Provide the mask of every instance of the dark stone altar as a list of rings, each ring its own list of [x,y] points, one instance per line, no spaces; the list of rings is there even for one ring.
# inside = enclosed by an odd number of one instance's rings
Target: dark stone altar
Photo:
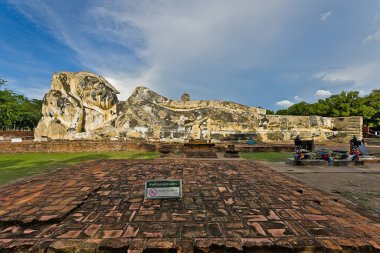
[[[224,157],[229,158],[240,158],[239,153],[238,155],[239,151],[235,149],[235,145],[228,145],[228,148],[225,150]]]
[[[191,140],[187,143],[184,143],[183,151],[186,157],[189,158],[217,158],[217,156],[214,149],[215,145],[215,143],[211,143],[207,141],[197,141]]]

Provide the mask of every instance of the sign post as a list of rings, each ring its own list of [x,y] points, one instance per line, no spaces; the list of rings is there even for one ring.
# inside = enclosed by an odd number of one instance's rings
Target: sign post
[[[182,198],[182,180],[147,180],[145,183],[145,199],[152,199],[171,198]]]

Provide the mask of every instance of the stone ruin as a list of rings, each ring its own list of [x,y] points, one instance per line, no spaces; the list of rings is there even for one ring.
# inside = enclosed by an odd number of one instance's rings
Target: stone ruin
[[[189,94],[185,93],[179,101],[166,98],[145,87],[137,87],[129,98],[125,101],[119,101],[117,97],[118,91],[104,78],[95,74],[87,72],[61,72],[53,75],[51,83],[51,90],[44,96],[42,112],[43,116],[35,130],[35,137],[37,141],[47,137],[54,140],[63,139],[135,139],[152,141],[183,142],[190,140],[205,140],[213,142],[230,141],[244,141],[254,139],[260,142],[290,142],[298,135],[304,138],[319,140],[348,141],[353,135],[362,136],[362,117],[339,117],[267,115],[265,109],[247,106],[232,102],[213,100],[190,100]]]

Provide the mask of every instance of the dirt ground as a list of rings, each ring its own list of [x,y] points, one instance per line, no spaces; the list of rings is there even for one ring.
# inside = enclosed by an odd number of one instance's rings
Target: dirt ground
[[[265,164],[269,166],[273,169],[290,177],[306,183],[311,186],[339,197],[342,197],[354,204],[363,210],[380,219],[380,163],[369,164],[362,166],[329,167],[321,166],[295,166],[287,165],[282,162],[276,163],[265,162]]]

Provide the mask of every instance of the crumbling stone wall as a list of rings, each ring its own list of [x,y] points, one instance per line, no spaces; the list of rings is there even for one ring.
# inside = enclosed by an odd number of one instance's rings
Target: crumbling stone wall
[[[63,152],[67,153],[88,152],[114,152],[123,151],[160,152],[163,148],[168,149],[172,152],[183,152],[183,149],[186,149],[182,143],[168,143],[158,142],[136,141],[121,141],[99,140],[54,140],[56,141],[39,142],[29,141],[25,141],[21,143],[12,143],[9,141],[0,141],[0,153],[50,153]],[[285,144],[270,145],[266,144],[251,145],[241,144],[237,144],[236,149],[242,152],[262,152],[267,151],[284,152],[293,150],[293,145]],[[213,148],[217,152],[224,152],[228,145],[227,143],[219,143]]]
[[[39,152],[44,153],[65,152],[69,153],[84,152],[106,152],[129,151],[158,151],[160,144],[158,143],[153,143],[130,141],[131,142],[125,141],[89,140],[64,140],[60,141],[38,142],[27,141],[20,143],[0,142],[0,153],[32,153]]]
[[[325,140],[348,142],[354,135],[361,137],[363,132],[361,131],[363,123],[362,117],[358,116],[352,117],[337,117],[305,116],[297,116],[267,115],[258,128],[258,140],[262,142],[272,142],[291,141],[298,135],[302,138],[306,139]]]
[[[92,73],[84,72],[62,72],[53,75],[50,91],[45,95],[42,111],[44,115],[35,131],[35,138],[40,141],[44,136],[53,139],[85,139],[89,140],[120,139],[174,142],[183,142],[190,139],[203,140],[210,140],[214,142],[233,141],[256,139],[261,142],[290,142],[297,134],[304,138],[311,138],[322,141],[327,140],[346,141],[354,135],[361,137],[362,117],[333,118],[314,116],[292,116],[266,115],[266,109],[247,106],[232,102],[212,100],[192,101],[189,95],[180,100],[172,100],[160,95],[145,87],[137,87],[131,96],[125,101],[120,102],[116,99],[118,92],[103,78]]]
[[[33,131],[26,131],[14,130],[10,130],[8,131],[0,131],[0,136],[5,137],[33,137],[34,133]]]

